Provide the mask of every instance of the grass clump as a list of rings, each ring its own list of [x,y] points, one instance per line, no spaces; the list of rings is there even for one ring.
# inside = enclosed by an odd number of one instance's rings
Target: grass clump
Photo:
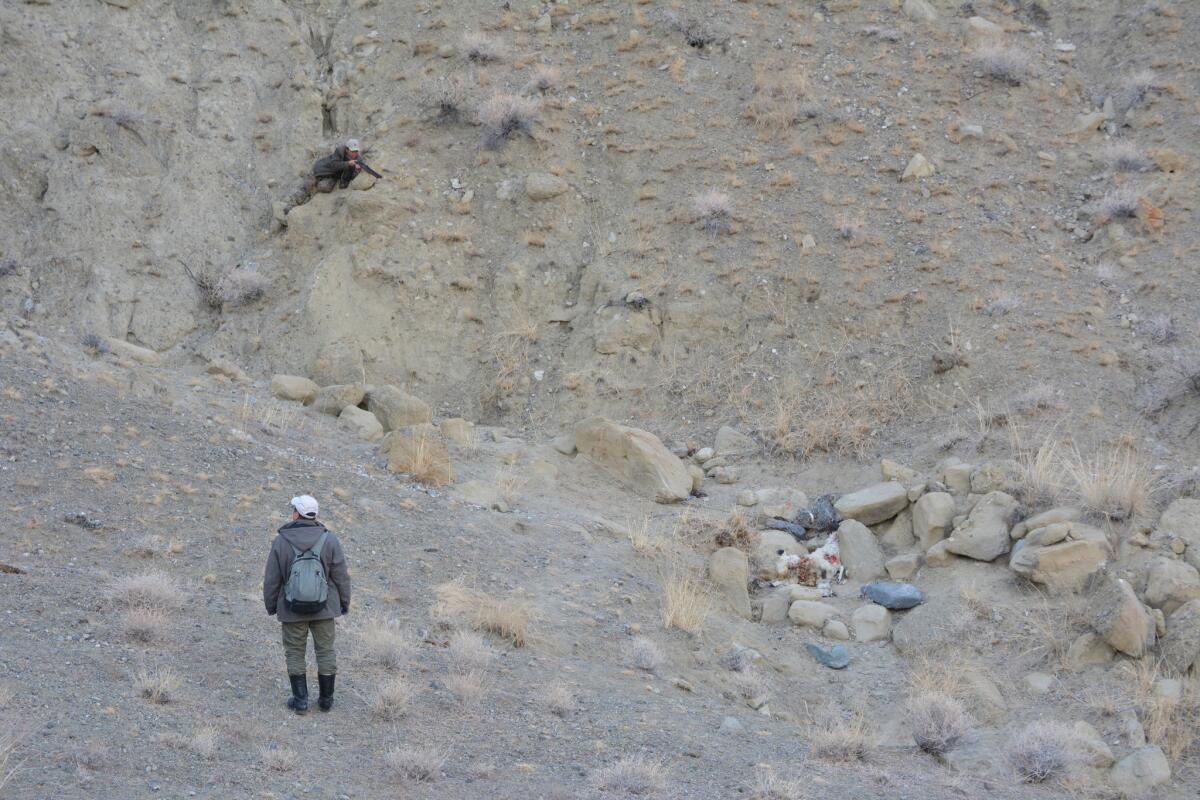
[[[479,107],[478,118],[485,131],[484,143],[487,148],[494,149],[501,147],[510,136],[516,134],[534,138],[534,127],[540,117],[540,103],[533,99],[509,93],[496,93]]]
[[[115,580],[110,591],[111,596],[117,604],[128,609],[140,608],[161,610],[178,608],[181,603],[181,589],[175,580],[164,572],[153,570],[134,575],[121,577]]]
[[[711,607],[711,596],[700,580],[688,574],[677,567],[664,577],[662,586],[663,598],[662,618],[664,627],[669,630],[673,628],[695,635],[701,632]]]
[[[404,676],[400,675],[393,675],[381,681],[376,686],[370,697],[370,706],[373,713],[383,719],[396,719],[404,715],[409,709],[414,693],[413,689]]]
[[[297,755],[295,751],[287,748],[276,746],[262,746],[259,751],[263,766],[269,770],[277,772],[290,772],[295,768],[297,761]]]
[[[147,668],[140,669],[134,680],[135,691],[144,698],[157,705],[164,705],[170,703],[174,698],[175,694],[182,685],[182,680],[176,671],[167,665],[163,667]]]
[[[1078,759],[1073,728],[1061,723],[1048,721],[1036,721],[1029,725],[1013,738],[1009,745],[1007,756],[1009,762],[1023,783],[1042,783],[1052,778],[1065,776]]]
[[[708,233],[713,234],[727,233],[731,229],[732,213],[731,201],[727,195],[715,189],[711,189],[696,196],[693,201],[693,207],[697,219]]]
[[[462,38],[463,52],[470,61],[478,63],[488,63],[502,60],[508,54],[503,43],[483,33],[465,33]]]
[[[661,651],[655,642],[646,637],[637,637],[632,642],[629,649],[629,663],[636,669],[652,673],[656,673],[662,665],[664,659]]]
[[[522,647],[528,641],[531,618],[531,609],[528,600],[520,598],[499,599],[482,590],[466,586],[459,581],[450,581],[434,587],[435,603],[432,612],[435,619],[447,623],[464,622],[476,630],[492,634],[510,643],[515,647]]]
[[[132,640],[143,643],[150,643],[162,640],[165,636],[170,621],[169,614],[159,608],[135,607],[124,610],[121,615],[121,624],[124,634]]]
[[[1021,50],[1000,45],[991,45],[980,49],[974,58],[975,67],[985,77],[1014,86],[1021,84],[1027,75],[1029,64],[1029,57]]]
[[[662,764],[638,755],[623,758],[609,765],[594,770],[591,776],[590,783],[595,790],[622,796],[648,796],[662,791],[666,785],[666,771]]]
[[[909,702],[907,708],[910,727],[914,740],[920,749],[935,756],[943,755],[951,751],[966,737],[970,729],[970,718],[960,702],[947,694],[935,691],[927,691],[915,695]]]
[[[876,742],[872,729],[861,710],[857,710],[847,718],[839,718],[815,728],[810,737],[813,754],[822,759],[839,762],[866,761],[875,750]]]
[[[432,782],[439,776],[448,757],[447,751],[430,746],[401,746],[389,750],[384,757],[385,764],[403,780]]]
[[[410,646],[404,632],[395,621],[373,618],[368,620],[358,632],[359,647],[364,659],[371,663],[394,670],[404,665],[410,654]]]

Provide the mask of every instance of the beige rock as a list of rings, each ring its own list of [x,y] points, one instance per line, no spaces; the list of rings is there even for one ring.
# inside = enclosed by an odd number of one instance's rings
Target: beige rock
[[[913,533],[913,509],[905,508],[890,521],[882,524],[877,538],[881,545],[894,551],[903,551],[917,543]]]
[[[1154,646],[1156,639],[1154,619],[1150,612],[1138,599],[1131,586],[1123,579],[1111,579],[1092,598],[1091,606],[1095,609],[1091,623],[1093,628],[1116,650],[1136,658],[1141,658]]]
[[[704,471],[698,466],[694,464],[686,464],[686,470],[691,479],[692,491],[697,492],[702,490],[704,481],[706,477]]]
[[[272,375],[270,389],[275,397],[285,400],[309,403],[315,398],[320,388],[316,383],[305,377],[281,374]]]
[[[824,625],[822,629],[822,634],[827,638],[840,641],[846,641],[850,639],[850,633],[845,623],[839,620],[833,619],[829,619]]]
[[[1134,751],[1117,762],[1109,771],[1109,781],[1114,789],[1126,796],[1133,797],[1144,796],[1153,788],[1170,780],[1171,776],[1170,765],[1163,751],[1157,746],[1148,746]]]
[[[908,180],[919,179],[929,177],[936,173],[936,168],[923,154],[917,153],[911,157],[902,175],[902,180]]]
[[[921,563],[921,555],[914,553],[910,553],[897,556],[889,560],[884,565],[890,579],[896,581],[907,581],[916,575]]]
[[[808,499],[804,492],[792,489],[771,487],[755,491],[756,503],[762,516],[770,518],[789,519],[794,518],[797,512],[808,507]]]
[[[1174,611],[1166,620],[1166,629],[1160,652],[1164,665],[1173,671],[1182,674],[1191,669],[1200,673],[1200,600],[1191,600]]]
[[[1172,502],[1161,516],[1157,528],[1157,532],[1174,534],[1185,541],[1187,545],[1184,555],[1185,562],[1200,570],[1200,499],[1182,498]]]
[[[1030,531],[1056,523],[1074,521],[1080,519],[1081,513],[1079,509],[1067,507],[1061,507],[1042,512],[1016,524],[1010,533],[1011,537],[1015,540],[1022,539]]]
[[[1057,544],[1067,539],[1070,534],[1072,523],[1055,523],[1031,530],[1023,540],[1024,544],[1029,547],[1044,547]]]
[[[340,412],[337,426],[354,434],[363,441],[375,441],[381,438],[384,432],[382,427],[375,415],[354,405],[348,405]]]
[[[764,530],[759,532],[758,544],[754,548],[752,555],[757,575],[762,578],[772,580],[776,578],[775,571],[775,566],[780,550],[789,555],[802,555],[808,552],[804,545],[789,534],[774,530]]]
[[[365,395],[367,409],[376,415],[386,430],[393,430],[409,426],[430,422],[432,417],[430,407],[423,401],[394,386],[388,385],[373,386]]]
[[[1023,681],[1027,690],[1034,695],[1044,695],[1049,693],[1054,683],[1054,677],[1046,673],[1036,672],[1032,672],[1025,675]]]
[[[1077,116],[1071,131],[1080,138],[1088,138],[1096,132],[1103,124],[1108,119],[1108,115],[1102,111],[1097,111]]]
[[[846,576],[860,582],[866,582],[886,575],[884,554],[871,530],[861,523],[850,518],[842,522],[838,529],[837,534],[841,560],[845,568]]]
[[[999,25],[979,16],[971,16],[966,23],[968,40],[980,44],[997,40],[1003,37],[1004,31]]]
[[[981,712],[985,718],[992,718],[1000,716],[1005,712],[1007,705],[1003,694],[994,681],[982,672],[974,669],[965,669],[960,674],[971,698],[975,701],[973,705]]]
[[[986,494],[993,491],[1000,491],[1010,494],[1017,494],[1023,485],[1024,471],[1020,464],[1013,460],[1000,460],[985,463],[977,467],[971,474],[971,492],[977,494]]]
[[[353,384],[351,385],[332,385],[321,388],[310,404],[313,409],[319,412],[336,416],[341,414],[342,410],[348,406],[356,406],[361,402],[365,392],[361,385]]]
[[[554,463],[544,460],[537,460],[530,465],[530,469],[534,475],[548,482],[552,482],[558,480],[560,473],[559,467]]]
[[[851,619],[855,640],[862,642],[885,641],[891,634],[891,615],[888,609],[876,604],[869,604],[856,609],[853,613]]]
[[[973,508],[964,524],[955,530],[945,542],[948,552],[982,561],[991,561],[1010,550],[1011,544],[1009,533],[1011,523],[1019,508],[1017,501],[1008,494],[1001,492],[991,492],[983,497]]]
[[[913,534],[922,550],[927,550],[936,543],[944,539],[948,532],[955,514],[955,503],[952,495],[942,492],[930,492],[918,499],[912,510]]]
[[[775,589],[764,599],[760,621],[767,624],[780,623],[787,619],[792,600],[790,594],[790,587],[784,586]]]
[[[760,448],[755,440],[731,427],[723,425],[718,431],[715,438],[714,449],[716,456],[731,458],[756,453]]]
[[[931,567],[943,567],[951,565],[955,559],[955,555],[948,551],[947,540],[942,540],[931,547],[926,551],[925,558],[925,564]]]
[[[752,507],[758,504],[758,498],[756,492],[748,489],[739,492],[736,498],[736,504],[741,507]],[[700,470],[701,475],[703,476],[702,470]]]
[[[465,447],[474,445],[477,441],[474,429],[474,424],[462,418],[456,418],[444,419],[440,424],[439,429],[441,434],[446,440]]]
[[[708,571],[710,580],[725,599],[730,610],[739,616],[748,619],[752,616],[748,592],[749,566],[746,554],[737,548],[726,547],[718,550],[710,556]]]
[[[613,472],[634,489],[652,495],[658,502],[669,503],[685,499],[690,496],[694,481],[681,461],[669,451],[657,437],[643,430],[623,426],[601,417],[593,417],[579,422],[575,428],[575,439],[578,450],[600,466]]]
[[[109,349],[117,356],[130,359],[139,363],[150,365],[158,363],[161,355],[155,350],[137,345],[118,338],[109,337],[105,339]]]
[[[1085,632],[1076,638],[1069,647],[1066,657],[1066,662],[1073,671],[1081,671],[1092,665],[1101,665],[1110,663],[1115,656],[1115,651],[1101,636],[1092,632]]]
[[[931,22],[937,19],[937,13],[931,4],[926,0],[904,0],[902,8],[904,14],[911,19],[918,21]]]
[[[551,199],[566,192],[569,188],[567,182],[560,177],[547,173],[532,173],[527,176],[525,183],[525,190],[530,199],[536,201],[543,201]]]
[[[730,485],[738,482],[739,478],[739,473],[735,468],[729,467],[717,467],[712,471],[711,476],[718,484],[726,485]]]
[[[885,458],[880,461],[880,468],[881,476],[884,481],[897,481],[905,483],[915,481],[919,476],[916,471],[893,460]]]
[[[797,600],[792,603],[788,612],[788,618],[796,625],[812,627],[818,629],[823,628],[826,622],[837,614],[837,609],[829,604],[817,601]]]
[[[1147,605],[1160,609],[1168,615],[1190,600],[1200,598],[1200,573],[1188,563],[1165,557],[1159,557],[1152,562],[1147,577],[1144,597]]]
[[[571,431],[554,438],[551,442],[552,447],[558,452],[567,456],[573,456],[577,451],[575,440],[574,432]]]
[[[225,359],[219,358],[214,358],[207,363],[206,368],[207,374],[220,375],[235,381],[244,382],[249,382],[249,377],[244,370],[235,364]]]
[[[1083,761],[1089,766],[1104,769],[1110,767],[1115,761],[1112,751],[1095,728],[1085,721],[1078,721],[1073,725],[1074,738]]]
[[[942,482],[950,489],[951,493],[958,495],[964,495],[970,492],[970,481],[974,466],[967,464],[957,463],[946,466],[942,474]]]
[[[325,345],[318,352],[310,368],[310,378],[322,387],[337,385],[358,384],[363,382],[365,373],[362,352],[358,346],[342,341]]]
[[[904,486],[898,482],[890,481],[871,486],[842,496],[835,504],[835,508],[843,519],[857,520],[864,525],[873,525],[892,518],[908,505],[907,492]]]

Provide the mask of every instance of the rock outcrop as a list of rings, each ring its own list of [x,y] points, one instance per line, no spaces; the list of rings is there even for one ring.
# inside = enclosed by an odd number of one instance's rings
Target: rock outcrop
[[[580,421],[575,427],[575,442],[578,452],[589,458],[601,467],[614,473],[633,489],[653,496],[658,502],[669,503],[685,499],[691,494],[693,481],[680,459],[673,455],[657,437],[644,430],[623,426],[599,416]]]

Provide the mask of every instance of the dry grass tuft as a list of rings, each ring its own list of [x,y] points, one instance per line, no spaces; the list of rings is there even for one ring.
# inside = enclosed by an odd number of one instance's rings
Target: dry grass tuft
[[[130,609],[138,608],[163,610],[178,608],[181,603],[181,588],[172,577],[161,571],[148,571],[137,575],[127,576],[115,580],[110,590],[110,595],[116,603]]]
[[[697,219],[709,233],[716,234],[725,233],[730,230],[732,218],[732,206],[729,197],[725,194],[715,189],[711,189],[696,196],[693,201],[693,208]]]
[[[543,94],[558,86],[561,80],[561,72],[558,68],[544,64],[539,64],[533,68],[526,90],[533,91]]]
[[[392,749],[385,754],[384,759],[388,767],[396,772],[402,780],[433,782],[440,774],[449,754],[445,751],[431,746],[400,746]]]
[[[449,648],[450,661],[454,669],[458,671],[468,671],[476,669],[487,669],[495,655],[495,651],[485,639],[472,631],[457,631],[451,636]]]
[[[160,641],[165,637],[169,623],[169,615],[162,609],[138,606],[124,610],[121,614],[121,623],[124,634],[132,640],[144,643]]]
[[[1104,224],[1115,219],[1129,219],[1135,217],[1137,213],[1141,196],[1141,192],[1137,187],[1127,184],[1118,188],[1111,190],[1088,207],[1095,217],[1097,223]]]
[[[717,547],[734,547],[750,553],[757,544],[760,536],[750,525],[745,514],[737,510],[730,512],[724,524],[717,532],[714,539]]]
[[[391,472],[408,474],[417,482],[425,486],[438,487],[452,483],[453,475],[448,450],[443,442],[432,434],[424,431],[414,436],[400,434],[393,438],[388,449],[388,468]]]
[[[472,708],[478,707],[487,691],[487,682],[482,670],[469,670],[464,672],[452,672],[445,677],[443,681],[445,686],[463,707]]]
[[[167,665],[158,667],[140,669],[134,679],[134,689],[139,695],[155,704],[166,704],[172,701],[174,694],[182,685],[182,680],[176,671]]]
[[[1139,451],[1123,443],[1107,451],[1085,458],[1077,448],[1066,454],[1062,464],[1074,485],[1074,491],[1083,509],[1092,515],[1116,522],[1126,521],[1147,514],[1151,509],[1155,483],[1153,474]]]
[[[1065,724],[1051,721],[1037,721],[1030,724],[1010,741],[1007,755],[1008,761],[1023,783],[1041,783],[1055,777],[1064,777],[1079,760],[1073,729]]]
[[[3,790],[15,775],[20,765],[13,763],[19,740],[15,733],[5,732],[0,735],[0,790]]]
[[[296,752],[287,748],[276,746],[262,746],[259,751],[263,766],[270,770],[278,772],[292,772],[296,766],[298,758]]]
[[[431,612],[436,620],[449,623],[465,621],[474,629],[495,635],[509,642],[515,647],[522,647],[528,641],[531,618],[531,607],[528,600],[519,597],[500,600],[482,590],[466,586],[458,581],[450,581],[434,587],[435,604]]]
[[[857,710],[847,718],[838,718],[819,725],[809,734],[813,754],[822,759],[839,762],[866,761],[876,749],[877,743],[870,725],[861,710]]]
[[[960,702],[946,693],[934,691],[918,693],[908,703],[908,718],[914,740],[922,751],[935,755],[943,755],[954,749],[970,731],[971,720]]]
[[[665,542],[663,538],[652,531],[651,520],[648,515],[644,515],[637,523],[628,525],[628,537],[634,552],[641,556],[650,557],[656,556],[664,550]]]
[[[637,669],[655,674],[662,665],[664,659],[661,651],[655,642],[645,637],[637,637],[631,643],[629,649],[629,663]]]
[[[503,43],[483,33],[467,33],[462,36],[462,44],[463,52],[469,60],[478,63],[487,63],[501,60],[506,57],[507,51]]]
[[[1153,168],[1154,162],[1145,155],[1142,149],[1132,142],[1126,141],[1116,141],[1107,146],[1103,152],[1103,159],[1114,172],[1141,172],[1148,171]]]
[[[369,703],[372,711],[375,715],[383,719],[396,719],[407,713],[415,692],[407,680],[403,675],[394,675],[384,679],[377,684],[370,697]]]
[[[1025,78],[1029,68],[1029,57],[1021,50],[1000,45],[982,47],[974,57],[974,63],[979,72],[991,79],[1004,82],[1010,85],[1020,85]]]
[[[756,771],[754,789],[751,795],[751,800],[807,800],[808,795],[801,780],[787,780],[779,778],[769,767],[759,766]]]
[[[781,69],[776,65],[760,63],[754,65],[754,92],[742,116],[752,122],[764,139],[779,135],[795,125],[802,116],[805,103],[812,95],[811,83],[804,72],[794,69]]]
[[[396,621],[379,618],[370,618],[358,632],[359,647],[363,658],[369,662],[390,669],[401,668],[407,661],[411,654],[410,643],[404,631]]]
[[[639,755],[624,757],[615,763],[594,770],[589,783],[598,791],[624,795],[644,796],[658,793],[666,787],[667,773],[662,764]]]
[[[676,565],[662,580],[663,601],[662,616],[664,627],[669,630],[675,628],[693,635],[699,634],[702,630],[711,607],[711,596],[706,587],[700,580],[685,572],[680,566]]]
[[[478,115],[479,122],[485,129],[484,145],[490,149],[498,149],[512,134],[521,134],[534,139],[534,128],[540,117],[541,107],[537,100],[507,93],[497,93],[483,103],[479,108]]]
[[[569,687],[563,684],[554,684],[545,696],[545,702],[549,711],[560,718],[568,716],[576,710],[578,705],[573,693]]]
[[[205,726],[195,732],[188,742],[189,749],[199,757],[206,760],[212,759],[216,755],[219,739],[219,732],[215,727]]]

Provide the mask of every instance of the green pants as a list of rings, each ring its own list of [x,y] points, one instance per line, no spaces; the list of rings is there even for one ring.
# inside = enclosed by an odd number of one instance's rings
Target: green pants
[[[308,634],[311,630],[319,675],[333,675],[337,672],[334,646],[335,638],[335,619],[282,623],[282,640],[289,675],[300,675],[306,673],[306,654]]]

